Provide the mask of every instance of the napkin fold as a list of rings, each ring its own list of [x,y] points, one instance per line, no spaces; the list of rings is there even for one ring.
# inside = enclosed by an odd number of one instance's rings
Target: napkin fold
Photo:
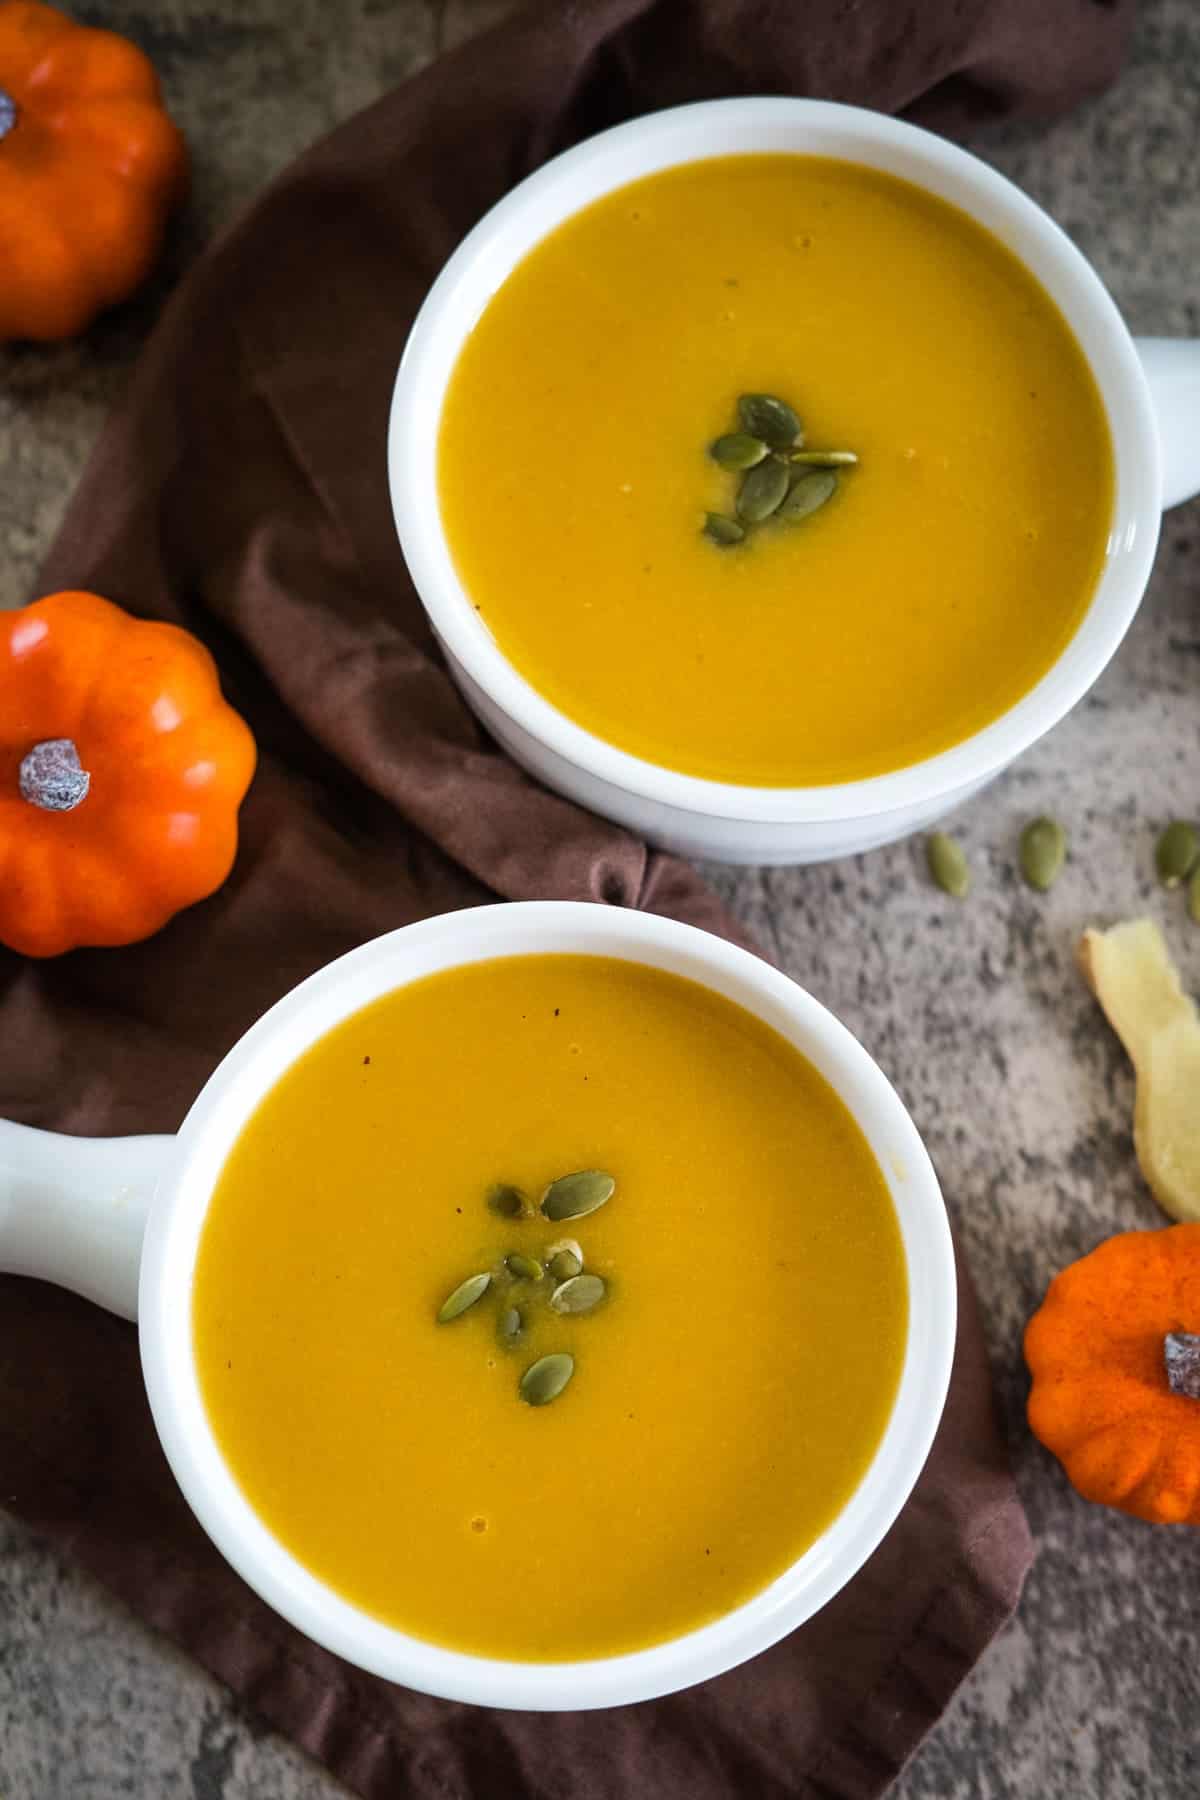
[[[95,1134],[172,1130],[219,1058],[259,1013],[302,977],[362,940],[427,914],[498,898],[571,898],[652,909],[746,941],[697,872],[530,783],[480,731],[446,676],[401,560],[385,490],[384,441],[392,377],[411,320],[438,267],[481,213],[548,154],[625,117],[680,101],[751,91],[825,96],[902,112],[940,128],[1061,108],[1103,85],[1117,70],[1132,6],[1076,0],[572,0],[529,9],[440,62],[333,133],[286,171],[197,265],[171,301],[78,490],[38,588],[94,587],[136,613],[182,623],[214,650],[228,697],[255,729],[262,763],[243,813],[240,857],[227,886],[146,944],[34,964],[0,951],[0,1114],[45,1128]],[[873,1796],[885,1789],[1015,1604],[1030,1557],[1029,1533],[1006,1466],[972,1292],[960,1262],[960,1329],[949,1402],[931,1458],[902,1517],[861,1574],[810,1623],[748,1665],[682,1695],[601,1714],[518,1715],[441,1702],[376,1681],[313,1646],[263,1606],[207,1543],[177,1491],[152,1432],[132,1328],[68,1295],[17,1277],[0,1279],[0,1492],[6,1502],[368,1800],[570,1799]]]

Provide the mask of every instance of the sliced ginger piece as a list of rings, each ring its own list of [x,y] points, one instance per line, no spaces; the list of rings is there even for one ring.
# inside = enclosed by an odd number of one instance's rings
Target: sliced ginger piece
[[[1140,1167],[1158,1203],[1176,1220],[1200,1220],[1200,1020],[1195,1003],[1183,990],[1159,926],[1150,919],[1122,923],[1105,932],[1088,929],[1079,944],[1078,957],[1082,971],[1133,1063],[1136,1080],[1134,1143]]]
[[[1078,961],[1088,982],[1136,1068],[1142,1063],[1152,1038],[1158,1030],[1180,1018],[1196,1019],[1196,1005],[1183,990],[1160,928],[1152,919],[1139,919],[1116,925],[1107,931],[1085,930],[1078,949]]]
[[[1200,1220],[1200,1024],[1194,1014],[1190,1017],[1179,1016],[1152,1036],[1143,1068],[1138,1070],[1134,1123],[1135,1148],[1142,1171],[1161,1207],[1177,1221]]]

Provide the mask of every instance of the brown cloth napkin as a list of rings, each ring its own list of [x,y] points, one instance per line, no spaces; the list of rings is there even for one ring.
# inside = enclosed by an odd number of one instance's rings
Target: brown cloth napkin
[[[93,586],[136,612],[184,623],[215,650],[229,697],[254,725],[263,760],[243,815],[242,851],[227,887],[144,945],[34,965],[0,952],[0,1115],[75,1133],[172,1130],[212,1067],[259,1012],[304,975],[364,939],[423,915],[492,898],[566,897],[654,909],[736,937],[737,929],[694,871],[530,784],[480,733],[440,666],[395,541],[384,480],[385,421],[394,369],[413,313],[445,256],[488,205],[548,154],[621,118],[670,103],[742,91],[794,92],[866,103],[941,124],[1063,106],[1108,81],[1120,61],[1129,7],[1077,0],[580,0],[536,8],[447,59],[343,127],[299,161],[211,251],[174,298],[78,492],[40,587]],[[966,1283],[950,1403],[930,1463],[898,1524],[863,1572],[818,1618],[748,1665],[687,1694],[606,1714],[518,1716],[435,1701],[357,1673],[305,1641],[257,1602],[205,1540],[175,1489],[149,1423],[132,1328],[40,1283],[0,1281],[0,1496],[365,1797],[723,1800],[732,1795],[869,1797],[885,1788],[1014,1605],[1031,1551],[996,1427],[982,1337]]]

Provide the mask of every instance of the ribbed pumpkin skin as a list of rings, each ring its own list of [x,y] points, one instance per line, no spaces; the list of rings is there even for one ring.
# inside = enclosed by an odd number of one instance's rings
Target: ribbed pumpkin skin
[[[256,749],[250,730],[221,696],[216,667],[207,649],[188,633],[171,624],[137,620],[96,594],[68,591],[46,597],[21,611],[0,612],[0,943],[31,957],[49,957],[77,947],[122,945],[148,937],[184,907],[211,894],[228,876],[237,850],[239,808],[255,769]],[[64,741],[71,743],[91,781],[85,798],[68,811],[45,810],[22,793],[21,766],[36,745]]]
[[[28,0],[0,0],[0,337],[54,342],[78,335],[99,311],[127,297],[145,278],[160,253],[167,215],[187,188],[188,156],[185,141],[165,110],[155,71],[142,50],[113,32],[79,26],[57,9]]]
[[[1164,1339],[1169,1332],[1200,1334],[1200,1223],[1184,1223],[1165,1229],[1116,1235],[1056,1276],[1026,1331],[1023,1349],[1033,1380],[1027,1415],[1034,1435],[1057,1456],[1080,1495],[1149,1521],[1200,1525],[1200,1400],[1171,1391],[1164,1369]]]

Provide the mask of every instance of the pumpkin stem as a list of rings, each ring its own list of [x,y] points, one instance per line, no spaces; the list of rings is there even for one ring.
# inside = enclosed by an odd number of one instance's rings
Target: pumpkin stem
[[[1164,1337],[1164,1359],[1168,1385],[1173,1393],[1200,1400],[1200,1335],[1183,1332],[1169,1332]]]
[[[70,812],[85,799],[89,791],[91,775],[82,768],[76,746],[71,739],[45,740],[35,745],[21,761],[19,773],[19,787],[22,798],[31,804],[52,812]]]
[[[17,110],[15,102],[7,92],[0,87],[0,141],[15,127],[17,116]]]

